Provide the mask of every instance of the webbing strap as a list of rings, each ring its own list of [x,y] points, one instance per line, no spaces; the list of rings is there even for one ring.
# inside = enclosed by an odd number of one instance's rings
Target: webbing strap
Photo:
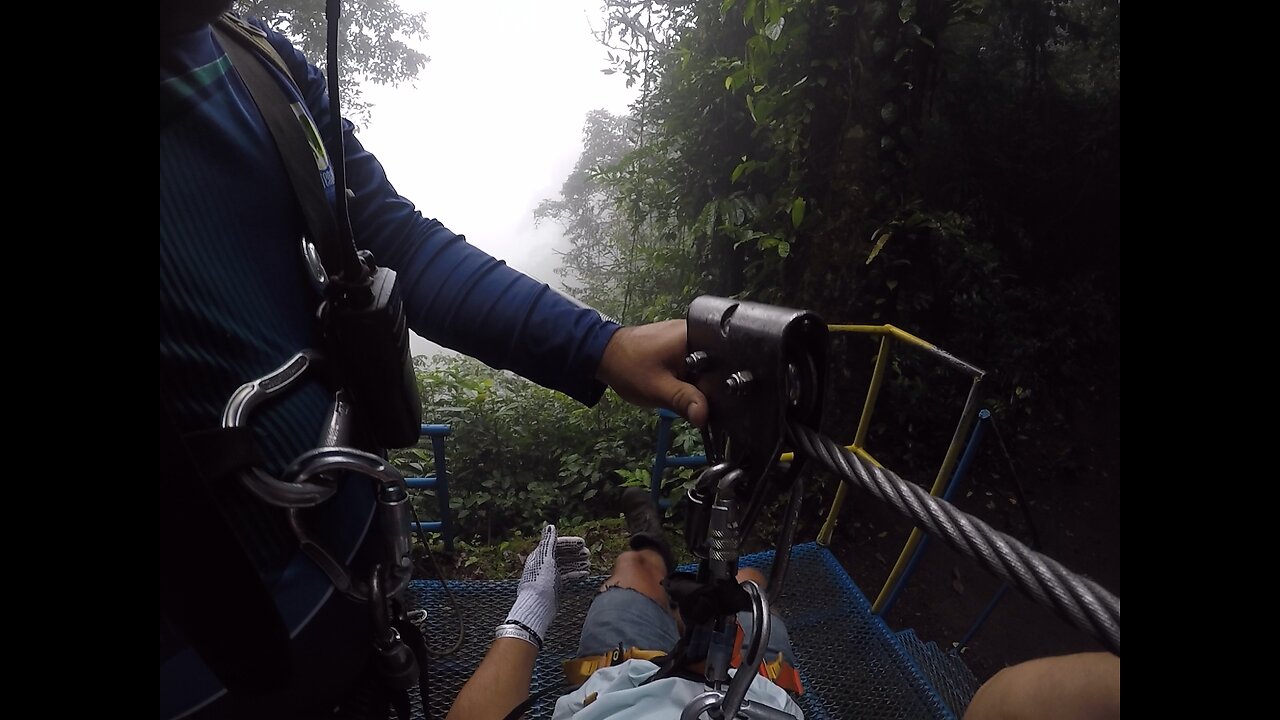
[[[303,129],[302,123],[310,123],[309,118],[298,116],[306,110],[293,108],[277,82],[271,78],[259,56],[264,56],[291,78],[283,61],[257,29],[238,19],[224,15],[212,27],[232,64],[249,91],[273,138],[304,216],[310,237],[316,244],[327,271],[331,274],[344,267],[334,214],[326,195],[315,161],[316,152]]]

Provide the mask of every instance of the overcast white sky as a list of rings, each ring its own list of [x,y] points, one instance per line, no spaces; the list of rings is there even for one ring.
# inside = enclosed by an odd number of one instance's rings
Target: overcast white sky
[[[599,0],[555,0],[548,2],[501,0],[400,0],[405,11],[426,11],[429,36],[418,48],[431,57],[416,81],[393,88],[367,84],[364,97],[375,105],[368,127],[358,133],[363,145],[381,160],[393,185],[427,217],[434,217],[475,245],[557,288],[560,280],[551,273],[559,261],[553,249],[563,246],[561,228],[551,221],[534,228],[533,211],[542,200],[555,197],[582,150],[581,131],[586,114],[596,107],[623,114],[634,95],[620,74],[604,76],[605,50],[590,33],[604,24]],[[435,346],[413,335],[411,344],[414,355],[432,352]]]

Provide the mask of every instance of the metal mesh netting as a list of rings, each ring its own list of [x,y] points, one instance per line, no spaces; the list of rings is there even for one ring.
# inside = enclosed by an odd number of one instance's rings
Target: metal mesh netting
[[[449,586],[462,614],[465,634],[461,649],[447,658],[432,658],[429,675],[431,718],[444,718],[457,693],[479,664],[492,641],[494,628],[504,620],[515,599],[517,580],[449,582]],[[604,577],[597,576],[569,583],[563,588],[560,608],[536,662],[530,693],[537,693],[547,687],[565,685],[561,662],[576,655],[579,632],[589,606]],[[456,621],[438,581],[412,581],[409,588],[409,606],[427,608],[428,614],[422,628],[432,646],[447,644],[457,635]],[[550,718],[558,693],[552,693],[532,709],[529,718]],[[414,718],[423,717],[415,698]]]
[[[943,650],[933,641],[925,642],[918,637],[914,630],[909,629],[896,634],[905,649],[929,679],[934,689],[957,716],[961,716],[979,687],[979,683],[973,674],[960,658]]]
[[[870,613],[870,605],[828,550],[811,543],[794,546],[786,587],[774,611],[785,618],[806,692],[797,700],[810,720],[866,718],[954,718],[949,703],[935,690],[918,663],[884,622]],[[433,659],[430,671],[431,717],[443,718],[458,691],[478,665],[490,643],[494,626],[503,621],[515,598],[516,580],[450,582],[468,632],[460,650],[449,658]],[[561,608],[536,664],[531,691],[565,684],[560,662],[576,654],[579,631],[591,601],[604,578],[599,576],[569,584],[563,593]],[[414,581],[410,586],[410,605],[429,610],[423,632],[438,646],[456,633],[456,623],[437,581]],[[553,692],[534,707],[529,717],[549,718],[559,693]],[[772,551],[742,557],[741,566],[766,568],[774,561]],[[943,691],[956,696],[960,713],[969,700],[962,690]],[[415,717],[423,717],[421,707],[414,706]]]

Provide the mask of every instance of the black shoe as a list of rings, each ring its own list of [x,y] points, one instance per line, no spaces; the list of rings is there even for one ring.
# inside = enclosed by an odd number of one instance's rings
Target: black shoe
[[[652,499],[649,491],[643,488],[631,487],[623,491],[622,500],[625,514],[627,529],[630,534],[629,544],[632,550],[648,549],[657,552],[664,560],[668,574],[674,571],[675,565],[673,553],[662,529],[661,519],[656,505]]]

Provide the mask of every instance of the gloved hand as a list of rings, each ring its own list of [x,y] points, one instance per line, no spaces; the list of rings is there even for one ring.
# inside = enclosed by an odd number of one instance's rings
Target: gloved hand
[[[555,525],[547,525],[543,530],[540,542],[527,558],[518,588],[516,600],[505,622],[497,628],[496,637],[517,637],[541,648],[547,631],[558,609],[558,597],[562,580],[584,578],[589,572],[590,553],[581,537],[558,537]]]

